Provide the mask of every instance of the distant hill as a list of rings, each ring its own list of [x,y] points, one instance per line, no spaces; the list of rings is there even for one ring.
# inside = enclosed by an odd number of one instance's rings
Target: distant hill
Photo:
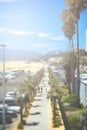
[[[36,56],[39,54],[34,53],[24,50],[7,50],[6,48],[5,53],[5,60],[30,60]],[[2,61],[3,53],[1,49],[0,52],[0,61]]]
[[[44,52],[31,52],[27,50],[14,50],[6,49],[5,52],[5,59],[6,61],[11,60],[30,60],[28,61],[33,60],[40,60],[41,59],[46,60],[50,57],[55,56],[57,56],[61,53],[57,51],[52,51],[46,52],[42,53]],[[2,61],[3,55],[2,49],[0,49],[0,61]]]

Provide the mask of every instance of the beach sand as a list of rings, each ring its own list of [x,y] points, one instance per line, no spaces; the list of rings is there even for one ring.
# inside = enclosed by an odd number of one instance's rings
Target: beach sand
[[[5,68],[6,72],[8,70],[19,70],[17,69],[22,70],[26,71],[24,72],[29,71],[34,72],[40,70],[41,67],[42,69],[43,65],[41,62],[29,62],[31,63],[24,61],[6,61],[5,64]],[[4,70],[3,69],[3,64],[4,63],[0,62],[0,71]]]

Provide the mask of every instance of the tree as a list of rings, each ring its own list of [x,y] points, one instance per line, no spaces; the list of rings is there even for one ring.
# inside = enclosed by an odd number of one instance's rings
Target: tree
[[[59,91],[59,87],[58,89],[59,85],[59,84],[56,78],[55,78],[51,69],[49,69],[49,84],[51,88],[48,93],[48,97],[50,97],[52,105],[53,113],[53,117],[55,120],[56,116],[56,100],[59,95],[60,98],[61,93],[62,92],[58,93]]]
[[[76,27],[74,23],[74,20],[70,11],[71,10],[65,9],[64,9],[61,14],[61,18],[63,22],[62,30],[64,33],[64,34],[68,39],[72,50],[74,51],[73,37],[76,32]],[[72,41],[72,42],[71,43],[71,41]]]
[[[76,57],[75,56],[71,54],[73,52],[69,52],[65,54],[62,59],[61,62],[63,66],[65,71],[66,81],[68,85],[68,89],[69,91],[67,92],[72,93],[70,92],[74,93],[75,92],[74,83],[74,74],[75,76],[74,72],[75,74],[76,64]],[[73,64],[71,69],[71,62]],[[72,88],[71,85],[71,81],[72,83]],[[73,63],[71,61],[72,59]],[[73,76],[73,81],[72,79]],[[72,57],[70,56],[72,55]],[[71,76],[71,74],[72,74],[72,75]]]
[[[76,28],[73,17],[69,9],[66,9],[62,11],[61,16],[63,23],[62,30],[67,38],[68,38],[69,42],[70,48],[71,51],[69,60],[67,61],[70,61],[66,63],[68,63],[67,66],[64,66],[65,69],[66,67],[67,71],[69,68],[69,71],[66,72],[70,74],[67,75],[69,75],[68,80],[69,88],[69,92],[73,92],[72,91],[74,92],[74,82],[75,68],[75,62],[74,58],[75,60],[74,49],[73,37],[76,32]]]
[[[65,2],[68,8],[69,9],[74,20],[74,22],[76,26],[77,31],[76,29],[77,35],[77,74],[78,84],[77,82],[78,88],[78,108],[80,104],[80,99],[79,95],[80,91],[80,86],[79,73],[79,31],[78,22],[80,18],[80,14],[83,10],[87,8],[87,0],[66,0]]]

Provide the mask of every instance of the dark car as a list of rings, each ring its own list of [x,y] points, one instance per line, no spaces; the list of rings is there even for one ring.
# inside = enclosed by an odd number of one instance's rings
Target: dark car
[[[13,118],[17,118],[18,116],[16,111],[10,109],[10,111],[7,107],[6,112],[6,114],[11,116]]]
[[[5,120],[6,124],[8,124],[12,123],[12,117],[10,115],[6,114],[6,116]],[[3,112],[0,112],[0,124],[4,123],[3,122]]]

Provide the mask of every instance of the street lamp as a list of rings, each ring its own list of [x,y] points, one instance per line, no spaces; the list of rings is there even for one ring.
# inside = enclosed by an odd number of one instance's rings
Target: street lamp
[[[3,130],[5,130],[6,127],[6,123],[5,118],[6,117],[5,110],[5,98],[4,100],[5,96],[6,89],[5,82],[5,49],[6,45],[4,44],[0,44],[1,48],[2,46],[3,52]]]

